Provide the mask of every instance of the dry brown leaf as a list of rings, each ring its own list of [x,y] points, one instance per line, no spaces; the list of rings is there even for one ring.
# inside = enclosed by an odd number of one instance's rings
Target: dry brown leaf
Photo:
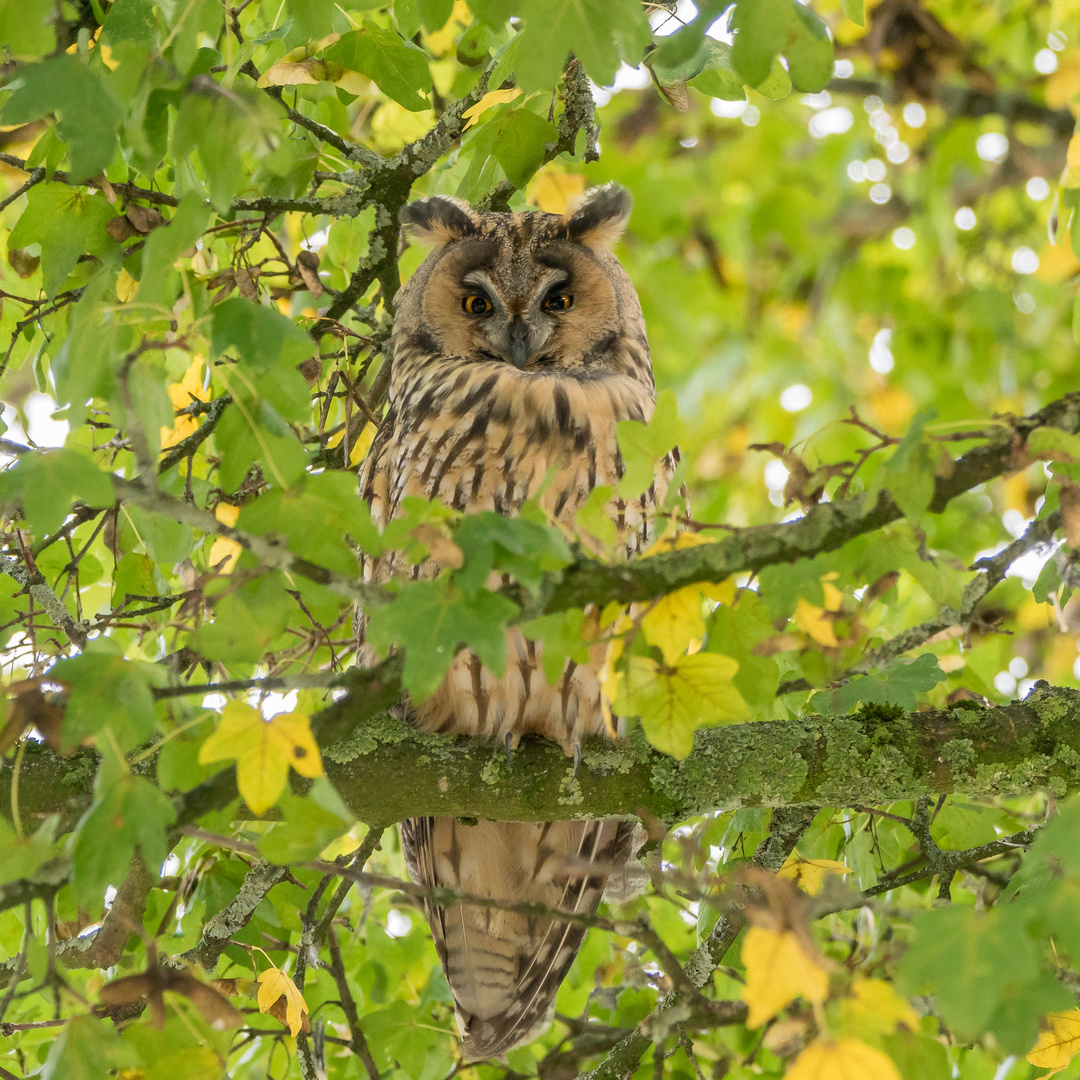
[[[322,296],[324,290],[318,275],[319,258],[316,253],[304,250],[297,255],[296,262],[297,269],[306,287],[314,298]]]
[[[106,231],[116,242],[121,243],[132,237],[140,235],[139,231],[126,214],[111,219],[106,225]]]
[[[250,300],[255,300],[257,296],[258,269],[240,268],[234,271],[236,286],[241,295]]]
[[[166,223],[164,217],[155,209],[134,204],[130,204],[126,209],[126,217],[139,232],[144,235]]]

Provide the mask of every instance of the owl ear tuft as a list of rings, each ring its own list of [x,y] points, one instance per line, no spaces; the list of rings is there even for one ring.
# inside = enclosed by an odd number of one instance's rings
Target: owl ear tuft
[[[628,222],[633,200],[626,190],[615,182],[609,183],[586,192],[580,202],[567,213],[566,220],[569,238],[573,241],[592,247],[611,248],[621,237]]]
[[[474,212],[463,200],[446,197],[432,197],[418,200],[403,207],[399,214],[399,220],[410,228],[410,234],[417,242],[438,245],[442,245],[474,234],[478,231]]]

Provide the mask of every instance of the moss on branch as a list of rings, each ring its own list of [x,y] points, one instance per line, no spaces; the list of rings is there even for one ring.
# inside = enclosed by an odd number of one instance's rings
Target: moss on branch
[[[1023,701],[996,708],[948,710],[903,714],[868,707],[853,715],[743,724],[699,731],[691,756],[681,763],[650,748],[639,735],[615,746],[597,740],[587,744],[578,777],[572,778],[572,763],[554,743],[527,739],[508,762],[501,746],[416,732],[385,715],[366,720],[351,737],[323,747],[327,774],[358,818],[382,826],[409,816],[433,814],[483,817],[496,820],[541,820],[640,815],[672,823],[698,813],[749,806],[874,805],[925,795],[957,792],[972,796],[1019,794],[1047,788],[1059,796],[1080,790],[1080,693],[1042,684]],[[93,768],[87,753],[61,759],[40,744],[27,748],[19,784],[24,827],[60,812],[68,826],[91,799]],[[236,797],[231,768],[182,799],[181,816],[197,807],[202,814]],[[346,698],[326,711],[342,722],[356,706]],[[8,814],[10,773],[0,776],[0,807]]]

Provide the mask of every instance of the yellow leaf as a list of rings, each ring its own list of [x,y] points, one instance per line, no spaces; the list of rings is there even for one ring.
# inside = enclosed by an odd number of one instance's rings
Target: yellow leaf
[[[234,700],[225,705],[219,727],[200,747],[199,762],[205,764],[232,758],[236,760],[237,788],[252,812],[260,815],[273,805],[284,790],[290,765],[303,776],[314,778],[323,774],[321,755],[312,735],[308,715],[301,713],[280,714],[266,721],[259,711],[242,701]]]
[[[675,533],[668,532],[654,541],[644,553],[643,557],[655,555],[677,550],[700,546],[714,542],[714,541],[700,533],[688,531]]]
[[[641,622],[642,630],[647,641],[660,649],[666,664],[673,664],[685,653],[691,640],[705,636],[705,626],[701,611],[701,591],[695,584],[677,590],[657,601],[643,617]]]
[[[820,891],[826,872],[842,875],[852,872],[841,862],[825,859],[811,860],[803,858],[794,850],[776,876],[790,879],[811,895],[815,895]]]
[[[601,691],[601,709],[607,731],[614,737],[617,733],[612,712],[612,703],[617,697],[624,673],[615,669],[625,646],[624,634],[633,627],[633,619],[624,611],[617,616],[611,628],[612,638],[605,651],[604,662],[598,677]]]
[[[863,1025],[883,1035],[893,1034],[901,1023],[912,1031],[918,1031],[919,1017],[910,1004],[897,993],[891,984],[882,980],[856,977],[850,997],[842,1003],[842,1013],[845,1017],[845,1021]]]
[[[901,1076],[892,1059],[882,1052],[857,1039],[842,1038],[835,1041],[815,1040],[800,1053],[785,1075],[785,1080],[901,1080]]]
[[[139,284],[124,267],[118,275],[115,288],[117,296],[121,303],[126,303],[133,299],[138,290]]]
[[[886,432],[892,434],[904,431],[916,410],[916,405],[910,393],[902,387],[894,386],[886,386],[872,395],[869,404],[874,421]]]
[[[693,732],[701,727],[747,720],[751,712],[731,681],[739,667],[734,659],[713,653],[698,653],[679,658],[676,664],[661,666],[649,657],[630,656],[625,679],[619,687],[614,707],[620,715],[639,717],[646,736],[653,746],[680,759],[686,757],[693,748]]]
[[[830,647],[837,647],[838,643],[832,621],[827,618],[825,609],[809,603],[804,598],[799,598],[795,609],[794,618],[797,626],[813,640],[822,645]]]
[[[801,997],[812,1003],[824,1002],[828,992],[828,979],[825,970],[806,952],[792,931],[779,932],[758,926],[751,926],[746,935],[742,949],[742,959],[746,969],[746,982],[741,997],[749,1006],[747,1026],[751,1028],[760,1026],[797,998]]]
[[[267,1013],[282,996],[286,998],[286,1020],[291,1034],[294,1038],[302,1027],[301,1013],[307,1014],[309,1010],[303,996],[291,978],[284,972],[276,968],[270,968],[260,974],[258,979],[259,985],[257,998],[260,1012]]]
[[[1047,78],[1044,90],[1046,104],[1055,110],[1066,106],[1076,115],[1080,106],[1077,105],[1076,96],[1080,91],[1080,52],[1071,49],[1060,57],[1057,70]]]
[[[166,389],[171,402],[176,411],[189,407],[194,401],[207,401],[210,395],[208,389],[204,388],[202,372],[205,358],[196,353],[179,383],[170,384]],[[180,443],[198,428],[198,422],[193,415],[176,416],[173,427],[161,427],[160,432],[162,449],[167,449]],[[121,282],[118,276],[117,288],[118,296]]]
[[[241,545],[234,541],[225,537],[217,537],[212,546],[208,557],[209,567],[218,569],[220,573],[227,574],[231,573],[242,551]],[[231,527],[235,525],[241,508],[221,501],[214,510],[216,519],[224,524]]]
[[[512,101],[522,94],[522,90],[515,88],[510,89],[502,89],[488,92],[475,104],[463,112],[462,116],[467,121],[463,130],[467,130],[478,122],[481,115],[495,106]]]
[[[570,203],[582,195],[586,186],[586,179],[584,175],[566,172],[560,169],[550,168],[539,172],[530,184],[527,193],[527,202],[545,212],[560,215],[565,214]]]
[[[1048,1014],[1045,1018],[1046,1028],[1040,1033],[1037,1043],[1027,1055],[1027,1061],[1041,1068],[1048,1068],[1054,1070],[1048,1076],[1052,1075],[1068,1066],[1080,1050],[1080,1008],[1067,1011]]]

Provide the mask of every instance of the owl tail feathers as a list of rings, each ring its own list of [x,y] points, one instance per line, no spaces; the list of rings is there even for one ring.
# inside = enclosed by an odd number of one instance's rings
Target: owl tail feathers
[[[633,826],[628,822],[586,821],[527,823],[481,821],[470,823],[455,818],[420,818],[402,822],[402,846],[409,872],[415,881],[514,904],[538,905],[553,912],[524,911],[469,902],[424,903],[432,934],[455,1004],[462,1036],[462,1055],[466,1062],[495,1057],[539,1036],[551,1023],[556,994],[581,945],[586,929],[559,919],[558,911],[589,915],[595,911],[609,878],[618,878],[629,855]]]
[[[463,1017],[459,1011],[457,1018],[461,1037],[460,1049],[463,1062],[467,1064],[499,1057],[520,1045],[530,1042],[543,1034],[554,1020],[555,1004],[553,991],[547,1004],[547,1008],[539,1018],[533,1017],[531,1027],[524,1030],[513,1018],[506,1014],[485,1020],[477,1017]]]

